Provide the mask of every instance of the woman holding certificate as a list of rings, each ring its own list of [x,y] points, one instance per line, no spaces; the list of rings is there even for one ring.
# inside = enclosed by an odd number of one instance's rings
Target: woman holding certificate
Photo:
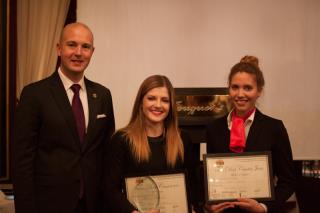
[[[281,212],[281,207],[289,197],[293,194],[295,187],[295,180],[292,155],[288,134],[281,120],[278,120],[265,115],[256,108],[256,102],[262,92],[264,85],[264,78],[259,66],[258,59],[253,56],[244,56],[241,61],[233,66],[229,75],[228,81],[229,95],[234,108],[228,115],[219,119],[208,125],[207,132],[207,153],[236,153],[259,152],[270,152],[272,159],[272,166],[273,173],[277,180],[274,188],[275,196],[275,201],[261,202],[248,198],[241,198],[241,192],[238,197],[235,202],[225,202],[214,205],[206,205],[206,209],[210,212],[250,212],[254,213],[273,212]]]
[[[109,212],[120,213],[136,213],[140,212],[155,213],[159,213],[159,203],[163,198],[167,206],[169,202],[176,202],[183,196],[178,185],[177,181],[170,182],[170,178],[162,180],[161,184],[156,184],[156,178],[137,178],[132,182],[127,176],[139,176],[140,174],[165,173],[173,173],[178,170],[187,170],[189,183],[193,182],[192,176],[198,160],[192,150],[192,145],[189,137],[178,129],[174,90],[168,78],[160,75],[153,75],[144,80],[140,87],[134,103],[132,114],[128,125],[116,132],[112,138],[106,162],[105,183],[105,201]],[[182,212],[188,212],[188,208],[187,199],[182,198],[182,202],[178,202],[173,205],[173,208],[183,208]],[[168,188],[172,187],[173,193],[162,194],[159,199],[159,191],[163,193],[160,187],[164,185]],[[181,210],[169,210],[166,212],[181,212]],[[193,185],[191,184],[190,188],[192,192]],[[122,184],[128,179],[128,183]],[[183,188],[187,184],[181,184]]]

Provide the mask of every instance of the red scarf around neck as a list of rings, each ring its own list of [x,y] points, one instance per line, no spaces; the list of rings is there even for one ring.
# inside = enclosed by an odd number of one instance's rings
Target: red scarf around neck
[[[246,143],[245,131],[245,127],[244,123],[247,119],[247,118],[251,116],[251,115],[255,110],[255,108],[253,108],[253,109],[246,113],[245,116],[241,117],[237,115],[236,114],[235,109],[232,113],[232,125],[230,135],[230,143],[229,147],[231,151],[238,153],[242,153],[244,150]]]

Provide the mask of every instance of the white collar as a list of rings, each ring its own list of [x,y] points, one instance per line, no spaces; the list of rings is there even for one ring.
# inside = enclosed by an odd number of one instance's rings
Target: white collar
[[[62,72],[60,67],[59,66],[58,73],[65,89],[66,90],[70,89],[70,87],[74,84],[76,84],[72,81]],[[81,86],[81,90],[85,91],[86,89],[84,82],[84,77],[82,77],[79,82],[76,83],[79,84]]]
[[[232,116],[231,116],[234,110],[233,108],[229,113],[227,119],[228,129],[231,129],[232,125]],[[245,124],[250,122],[251,123],[254,121],[255,113],[257,109],[255,109],[253,113],[245,120]]]

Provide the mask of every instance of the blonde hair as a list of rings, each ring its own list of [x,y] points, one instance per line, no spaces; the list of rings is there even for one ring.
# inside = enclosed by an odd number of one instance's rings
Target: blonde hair
[[[132,113],[131,118],[128,125],[122,129],[132,148],[133,155],[138,162],[145,162],[149,161],[151,153],[148,141],[146,130],[145,116],[142,110],[142,104],[144,96],[151,90],[158,87],[166,87],[168,91],[170,100],[170,109],[168,115],[165,119],[164,124],[165,129],[164,134],[166,140],[165,142],[166,158],[167,166],[174,167],[178,158],[184,161],[184,150],[182,141],[178,127],[177,113],[176,109],[175,98],[174,90],[171,83],[167,77],[162,75],[153,75],[144,80],[139,89],[135,100]]]

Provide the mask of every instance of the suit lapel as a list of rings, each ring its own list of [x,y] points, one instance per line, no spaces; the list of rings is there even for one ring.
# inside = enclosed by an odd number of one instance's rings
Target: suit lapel
[[[87,93],[88,106],[89,114],[89,119],[85,141],[83,146],[82,149],[83,150],[93,141],[89,139],[91,138],[94,128],[94,124],[96,120],[97,110],[98,105],[99,107],[98,100],[99,100],[98,93],[97,93],[93,84],[85,78],[85,81]]]
[[[227,119],[228,115],[227,114],[223,120],[223,124],[221,125],[223,125],[221,129],[218,131],[222,131],[223,133],[221,135],[222,138],[219,138],[219,141],[225,141],[225,143],[219,143],[219,146],[222,146],[221,150],[228,150],[228,152],[231,152],[230,148],[229,150],[230,140],[230,131],[228,127],[228,124]]]
[[[259,135],[261,130],[263,127],[262,123],[263,119],[263,114],[257,109],[255,113],[255,117],[252,125],[249,132],[246,144],[246,151],[250,151],[256,147],[257,146],[258,138]]]
[[[73,140],[77,143],[78,147],[80,143],[79,137],[77,131],[76,124],[73,115],[72,109],[66,93],[65,89],[59,76],[57,71],[55,72],[54,72],[50,78],[51,80],[50,88],[53,96],[62,114],[66,121],[66,122],[70,128],[72,134],[75,140]]]

